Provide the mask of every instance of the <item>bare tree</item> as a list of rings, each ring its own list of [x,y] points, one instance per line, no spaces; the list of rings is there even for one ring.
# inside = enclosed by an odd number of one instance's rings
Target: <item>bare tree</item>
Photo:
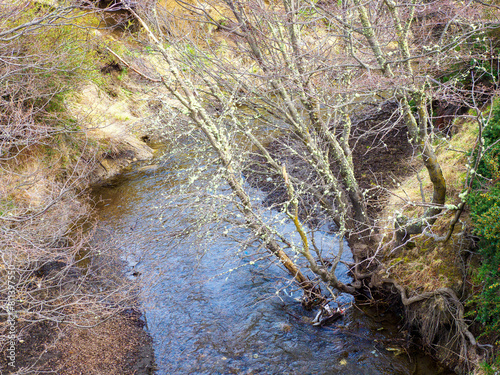
[[[321,254],[314,246],[314,221],[323,214],[336,225],[340,238],[349,238],[355,250],[360,242],[371,245],[377,231],[367,206],[367,191],[361,188],[353,155],[357,142],[368,135],[360,133],[360,113],[376,113],[389,104],[395,106],[389,115],[384,114],[368,132],[383,146],[387,132],[403,123],[407,129],[409,145],[425,166],[433,187],[430,203],[423,195],[422,202],[411,202],[424,208],[423,213],[412,220],[400,214],[395,221],[398,243],[403,244],[411,235],[425,234],[446,207],[446,183],[433,146],[436,132],[432,108],[434,101],[453,99],[454,103],[471,104],[471,90],[454,90],[454,81],[444,83],[437,78],[437,72],[451,70],[457,61],[471,61],[470,42],[484,39],[488,31],[499,28],[496,8],[477,3],[445,3],[379,1],[373,2],[302,2],[286,0],[275,2],[226,0],[222,2],[178,2],[184,16],[181,20],[175,7],[165,10],[155,7],[141,17],[128,7],[143,27],[149,46],[163,59],[163,64],[140,66],[118,55],[122,62],[147,79],[164,86],[178,103],[165,109],[166,127],[179,144],[195,158],[200,158],[198,167],[187,170],[186,182],[196,185],[197,196],[207,195],[238,208],[241,218],[227,217],[217,209],[203,216],[203,225],[220,221],[245,228],[273,254],[304,289],[308,301],[320,292],[305,276],[304,266],[310,269],[326,287],[351,292],[363,286],[362,280],[370,280],[371,285],[394,284],[405,306],[429,298],[443,298],[456,314],[456,330],[461,336],[461,355],[471,359],[468,350],[477,346],[463,319],[463,307],[453,291],[443,290],[425,296],[407,297],[406,290],[390,279],[377,280],[372,269],[362,269],[361,261],[369,256],[355,251],[353,273],[357,280],[350,285],[343,284],[334,276],[341,254]],[[272,207],[285,213],[294,224],[299,243],[291,241],[293,235],[280,231],[277,221],[267,219],[251,183],[273,192]],[[194,201],[203,211],[203,198]]]
[[[438,64],[449,65],[454,57],[450,51],[486,29],[470,28],[460,16],[478,12],[475,7],[448,10],[443,32],[438,39],[418,38],[417,11],[430,7],[415,3],[398,5],[390,1],[367,5],[355,1],[354,8],[290,2],[267,4],[256,2],[231,2],[184,5],[204,27],[190,30],[188,35],[176,35],[174,30],[164,37],[173,45],[163,49],[163,42],[152,32],[146,29],[171,71],[156,79],[165,84],[193,118],[194,124],[204,131],[199,122],[211,122],[207,127],[216,132],[226,131],[229,123],[233,132],[239,132],[253,144],[266,162],[267,174],[281,178],[286,186],[281,160],[267,150],[264,140],[257,135],[262,125],[275,128],[291,140],[289,145],[281,145],[306,163],[317,179],[308,185],[308,194],[314,195],[338,226],[341,233],[351,236],[367,230],[371,223],[352,160],[352,113],[377,104],[377,97],[397,100],[401,117],[408,127],[411,142],[422,158],[434,185],[432,202],[424,217],[402,228],[407,234],[420,233],[424,222],[430,225],[442,209],[446,194],[446,184],[435,156],[429,131],[432,126],[429,103],[435,91],[430,76]],[[222,134],[206,135],[214,148],[230,152],[226,145],[214,142],[225,139]],[[213,31],[207,24],[227,34],[229,42],[222,43],[215,35],[211,44],[207,35]],[[245,106],[246,111],[236,112],[235,106]],[[393,118],[384,125],[389,127],[396,122]],[[328,23],[327,30],[316,26]],[[230,158],[224,157],[223,163],[228,165]]]

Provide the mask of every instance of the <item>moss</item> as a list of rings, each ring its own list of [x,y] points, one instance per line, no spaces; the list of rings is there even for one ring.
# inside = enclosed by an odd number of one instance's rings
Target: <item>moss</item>
[[[425,291],[431,291],[438,288],[449,287],[457,291],[461,290],[464,277],[461,264],[460,251],[470,245],[459,233],[465,229],[469,220],[466,212],[461,216],[462,224],[456,225],[452,237],[448,243],[437,242],[429,236],[421,235],[412,237],[411,242],[399,251],[393,252],[390,244],[385,245],[388,251],[385,255],[385,269],[389,270],[391,276],[412,290]],[[474,144],[477,134],[477,125],[472,121],[459,120],[454,122],[458,133],[450,140],[439,139],[440,144],[436,153],[447,182],[448,193],[446,203],[450,208],[458,205],[462,200],[457,196],[462,192],[467,171],[466,166],[469,149]],[[421,183],[413,176],[406,180],[394,193],[399,196],[407,197],[411,204],[393,197],[389,202],[388,208],[384,214],[383,222],[389,222],[388,217],[395,217],[395,211],[411,219],[418,219],[425,211],[425,205],[420,205],[421,200],[421,185],[427,202],[431,201],[432,193],[432,185],[425,169],[423,167],[419,172]],[[452,210],[444,211],[432,227],[432,233],[436,236],[444,236],[456,211]],[[390,227],[386,233],[386,238],[392,238]]]

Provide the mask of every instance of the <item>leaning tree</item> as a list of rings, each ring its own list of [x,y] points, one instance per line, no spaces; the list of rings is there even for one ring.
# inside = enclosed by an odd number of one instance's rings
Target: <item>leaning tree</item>
[[[227,1],[179,2],[166,8],[154,6],[137,15],[137,9],[127,8],[141,24],[151,58],[146,63],[113,53],[122,62],[144,78],[165,88],[175,101],[165,99],[160,126],[169,133],[171,148],[191,157],[193,165],[186,169],[185,185],[195,186],[189,203],[200,212],[198,225],[212,228],[206,233],[221,233],[227,225],[244,229],[252,241],[256,241],[279,261],[305,291],[307,304],[325,302],[316,283],[311,281],[304,270],[308,268],[325,287],[353,293],[364,285],[362,280],[372,280],[374,262],[365,262],[378,231],[374,215],[369,206],[370,191],[360,185],[360,174],[353,155],[361,138],[372,137],[374,146],[384,147],[392,140],[386,135],[397,127],[407,129],[408,146],[424,165],[433,187],[430,202],[411,202],[426,208],[420,216],[410,219],[402,215],[395,218],[396,245],[404,244],[412,235],[427,233],[444,209],[462,211],[463,205],[446,207],[446,182],[435,152],[435,103],[449,101],[465,106],[475,105],[476,97],[470,87],[457,88],[453,79],[447,81],[438,79],[440,72],[456,69],[460,63],[473,61],[476,44],[486,43],[488,32],[498,28],[497,8],[484,3],[399,1],[387,0],[364,2],[359,0],[332,2],[298,1]],[[349,285],[340,282],[335,274],[342,252],[326,254],[315,246],[315,234],[322,219],[334,223],[340,239],[348,238],[352,246],[355,263],[352,269],[355,281]],[[477,344],[463,322],[463,306],[451,290],[438,291],[456,313],[456,329],[466,343]],[[285,233],[280,226],[280,212],[293,223],[294,233]],[[407,298],[405,289],[396,284],[405,306],[428,297]],[[360,127],[364,113],[376,119],[371,127]],[[225,213],[220,207],[233,207],[239,215]],[[255,185],[268,193],[264,201]],[[466,344],[461,354],[467,358]],[[188,194],[180,190],[183,200]],[[275,210],[264,210],[266,204]]]

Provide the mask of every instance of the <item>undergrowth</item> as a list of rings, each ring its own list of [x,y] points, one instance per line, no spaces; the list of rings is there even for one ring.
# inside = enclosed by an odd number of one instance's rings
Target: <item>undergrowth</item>
[[[484,151],[478,164],[477,174],[467,201],[469,205],[474,228],[475,235],[479,237],[478,250],[482,260],[475,279],[481,286],[481,290],[473,297],[472,304],[475,308],[472,312],[483,328],[482,336],[489,337],[498,348],[500,344],[500,102],[498,101],[493,105],[492,116],[483,133],[484,143]]]
[[[97,65],[108,57],[99,53],[91,26],[94,22],[88,14],[70,6],[67,11],[59,11],[50,7],[26,1],[0,7],[0,31],[4,36],[0,41],[0,121],[3,126],[0,142],[0,160],[10,160],[25,149],[38,144],[50,144],[52,139],[62,133],[77,133],[82,131],[76,120],[71,117],[66,108],[66,98],[69,93],[78,89],[83,82],[101,80]],[[43,20],[47,16],[47,20],[37,24],[38,20]]]

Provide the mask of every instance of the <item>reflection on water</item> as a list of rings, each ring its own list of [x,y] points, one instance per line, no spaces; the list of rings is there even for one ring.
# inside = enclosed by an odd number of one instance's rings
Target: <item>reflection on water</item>
[[[300,294],[287,280],[282,270],[266,261],[249,258],[244,252],[234,257],[235,242],[222,238],[213,243],[187,240],[180,245],[172,243],[170,232],[176,229],[172,223],[165,225],[159,220],[157,208],[166,198],[160,194],[175,185],[170,169],[163,167],[128,172],[119,184],[99,189],[96,193],[102,200],[100,211],[103,231],[112,231],[122,247],[131,274],[140,274],[138,279],[142,287],[142,299],[150,332],[154,338],[156,360],[160,374],[427,374],[442,373],[428,357],[416,354],[410,355],[396,343],[403,336],[391,322],[395,318],[370,311],[371,317],[355,307],[351,308],[345,317],[329,327],[318,328],[308,324],[316,312],[305,312],[297,301]],[[322,246],[336,246],[336,236],[323,232]],[[339,277],[346,281],[346,269],[340,271]],[[168,217],[168,209],[162,216]],[[179,228],[185,224],[178,222]]]

